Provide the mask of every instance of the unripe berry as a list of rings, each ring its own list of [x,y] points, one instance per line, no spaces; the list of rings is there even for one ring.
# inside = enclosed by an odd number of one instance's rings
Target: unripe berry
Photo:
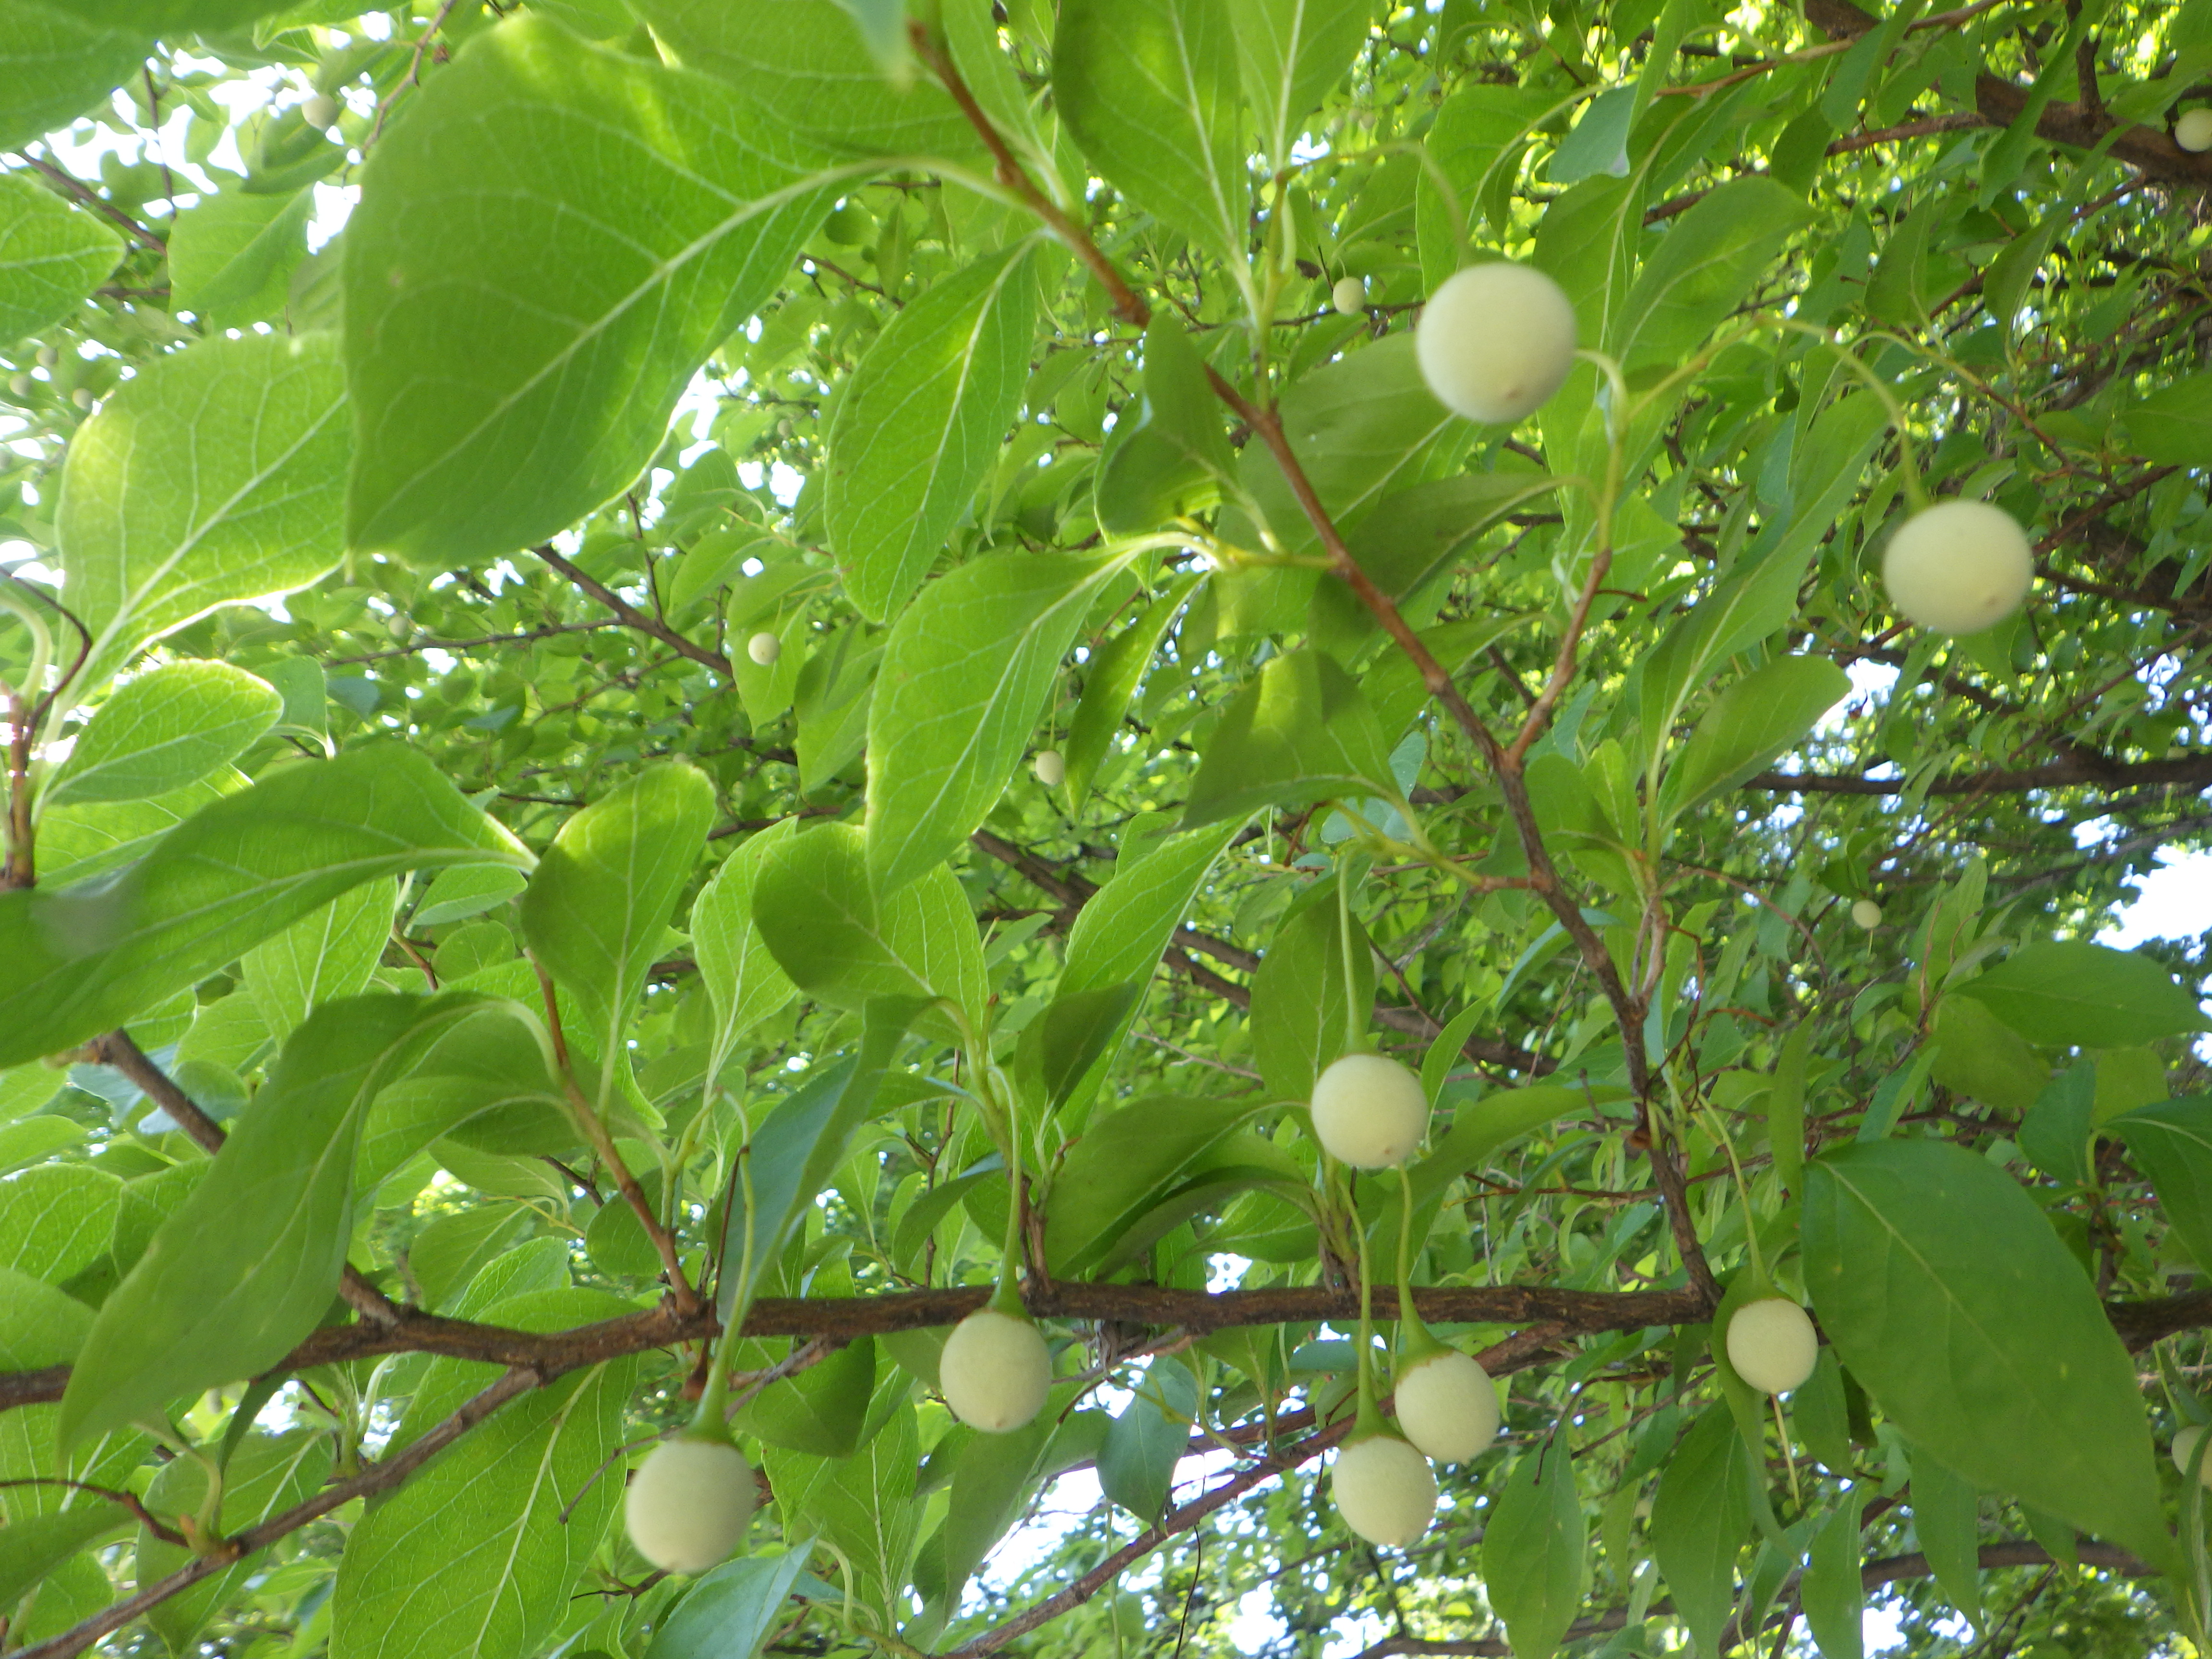
[[[1354,1054],[1343,1056],[1323,1071],[1315,1085],[1310,1103],[1314,1133],[1329,1155],[1354,1168],[1376,1169],[1399,1165],[1419,1146],[1427,1128],[1430,1108],[1419,1079],[1400,1062],[1377,1054]]]
[[[773,632],[763,630],[754,634],[748,640],[746,648],[748,657],[756,665],[772,666],[779,659],[781,648],[780,637]]]
[[[1809,1318],[1798,1304],[1782,1297],[1768,1297],[1748,1303],[1734,1313],[1727,1329],[1726,1346],[1729,1363],[1745,1382],[1771,1395],[1787,1393],[1801,1386],[1814,1370],[1818,1356],[1818,1338]]]
[[[1854,902],[1850,909],[1850,919],[1857,927],[1870,932],[1881,925],[1883,912],[1879,903],[1869,898],[1862,898]]]
[[[1501,1423],[1496,1392],[1486,1370],[1471,1357],[1453,1349],[1416,1362],[1396,1378],[1394,1392],[1397,1425],[1418,1450],[1436,1462],[1459,1462],[1473,1458],[1495,1437]]]
[[[1347,316],[1358,316],[1364,313],[1366,307],[1365,285],[1363,280],[1358,276],[1347,276],[1340,279],[1332,286],[1331,295],[1333,307],[1340,313]]]
[[[2022,603],[2033,576],[2033,556],[2024,532],[2008,513],[1984,502],[1954,499],[1939,502],[1914,515],[1892,537],[1883,559],[1883,582],[1896,609],[1917,624],[1944,634],[1969,634],[1990,628],[2012,614]]]
[[[2199,106],[2183,112],[2174,123],[2173,134],[2176,143],[2185,150],[2199,153],[2212,149],[2212,107]]]
[[[2178,1429],[2172,1442],[2172,1457],[2178,1469],[2186,1476],[2197,1455],[2198,1443],[2207,1431],[2202,1426],[2191,1425]],[[2212,1454],[2207,1454],[2204,1468],[2198,1473],[2201,1482],[2208,1487],[2212,1487]]]
[[[40,348],[36,355],[36,361],[40,368],[50,370],[56,367],[58,361],[58,353],[55,347],[48,345]]]
[[[90,410],[97,400],[94,392],[88,388],[81,386],[71,392],[70,400],[79,410]]]
[[[727,1558],[741,1541],[757,1503],[757,1492],[752,1468],[733,1445],[681,1437],[658,1446],[632,1478],[625,1499],[625,1525],[631,1541],[644,1558],[662,1571],[696,1574],[707,1571]]]
[[[1057,750],[1047,749],[1037,752],[1033,760],[1034,775],[1040,784],[1048,788],[1057,788],[1065,781],[1066,766],[1064,757]]]
[[[1556,392],[1572,368],[1577,323],[1571,304],[1555,282],[1530,266],[1499,262],[1467,267],[1443,283],[1429,301],[1415,331],[1416,356],[1429,388],[1447,408],[1472,421],[1511,424],[1534,411]]]
[[[344,111],[337,99],[326,94],[318,92],[308,98],[301,106],[301,118],[307,126],[320,131],[326,131],[337,122]]]
[[[1051,1379],[1051,1358],[1042,1334],[1031,1321],[986,1307],[962,1320],[948,1338],[939,1360],[939,1382],[946,1402],[961,1422],[989,1433],[1010,1432],[1032,1421],[1044,1405]]]
[[[1333,1495],[1340,1514],[1352,1531],[1373,1544],[1402,1547],[1417,1541],[1429,1528],[1437,1500],[1437,1486],[1427,1460],[1409,1443],[1389,1434],[1377,1434],[1340,1448],[1334,1455],[1332,1472]]]

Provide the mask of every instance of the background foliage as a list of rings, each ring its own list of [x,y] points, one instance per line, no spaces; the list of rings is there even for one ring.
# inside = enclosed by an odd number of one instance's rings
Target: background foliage
[[[2087,0],[1853,5],[1186,0],[451,0],[357,15],[352,0],[0,0],[1,665],[12,737],[0,999],[0,1644],[12,1650],[650,1659],[820,1651],[1101,1653],[1465,1653],[1859,1652],[1863,1598],[1888,1597],[1911,1653],[2196,1654],[2212,1589],[2200,1504],[2163,1449],[2201,1424],[2212,1180],[2197,943],[2118,952],[2087,943],[2161,849],[2202,843],[2212,557],[2204,158],[2166,134],[2212,88],[2212,6]],[[1499,1377],[1507,1424],[1407,1552],[1371,1551],[1335,1519],[1320,1458],[1346,1430],[1363,1239],[1382,1279],[1408,1203],[1424,1314]],[[1449,417],[1421,385],[1408,335],[1424,295],[1469,258],[1528,260],[1568,292],[1592,359],[1511,432]],[[696,1582],[650,1572],[614,1524],[623,1465],[690,1415],[719,1319],[744,1317],[735,1425],[769,1496],[744,1554]],[[2039,582],[2020,616],[1960,640],[1903,626],[1875,574],[1915,466],[1931,493],[1991,499],[2030,529]],[[1322,1186],[1302,1102],[1351,1022],[1422,1073],[1437,1113],[1411,1177]],[[943,1328],[979,1303],[1016,1236],[1061,1379],[1030,1430],[979,1437],[934,1395]],[[1715,1320],[1769,1279],[1821,1321],[1821,1368],[1777,1411],[1713,1357]]]

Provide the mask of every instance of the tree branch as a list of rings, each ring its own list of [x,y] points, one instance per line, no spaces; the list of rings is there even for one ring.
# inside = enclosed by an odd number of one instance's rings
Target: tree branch
[[[532,550],[536,556],[582,591],[612,611],[623,623],[659,640],[684,656],[731,678],[733,673],[728,658],[692,641],[662,621],[637,609],[546,544]]]
[[[118,1071],[138,1087],[212,1158],[226,1143],[226,1133],[141,1048],[125,1030],[118,1028],[86,1045],[91,1058]],[[395,1326],[408,1317],[405,1312],[348,1262],[342,1267],[338,1293],[358,1314],[383,1326]]]
[[[2009,793],[2084,785],[2115,787],[2163,786],[2198,789],[2212,787],[2212,753],[2155,761],[2123,763],[2082,752],[2069,760],[2017,769],[1994,769],[1936,781],[1923,791],[1929,797]],[[1880,779],[1837,775],[1769,772],[1752,776],[1740,787],[1783,793],[1883,796],[1902,794],[1910,787],[1909,779]]]

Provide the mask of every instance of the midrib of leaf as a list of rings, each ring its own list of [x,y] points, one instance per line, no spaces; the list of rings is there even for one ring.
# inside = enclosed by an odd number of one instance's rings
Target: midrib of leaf
[[[835,182],[911,163],[914,158],[874,158],[818,170],[761,197],[741,203],[736,210],[671,255],[656,263],[632,290],[577,329],[572,340],[520,382],[447,450],[447,458],[477,441],[486,431],[505,419],[516,406],[636,307],[666,285],[674,274],[702,257],[745,223]],[[668,174],[698,185],[725,201],[734,201],[728,192],[696,173],[672,164],[659,152],[645,151]],[[629,134],[620,135],[635,148],[641,148]],[[405,487],[410,488],[423,476],[419,471]]]
[[[592,1368],[551,1416],[539,1459],[524,1502],[519,1505],[509,1534],[509,1546],[497,1583],[503,1589],[516,1583],[516,1566],[530,1517],[542,1490],[552,1483],[551,1469],[564,1431],[577,1405],[601,1382],[605,1369],[605,1363]],[[483,1653],[487,1644],[490,1610],[500,1605],[495,1595],[484,1602],[486,1613],[470,1647],[471,1653]]]
[[[216,529],[229,522],[229,516],[248,495],[280,471],[348,405],[343,391],[337,398],[267,465],[256,472],[223,499],[213,514],[198,523],[169,556],[155,566],[139,586],[126,590],[117,616],[95,635],[86,660],[94,663],[103,658],[123,626],[142,613],[148,596]],[[198,428],[191,425],[192,440],[187,453],[196,463]],[[264,412],[270,396],[264,386],[261,403]],[[134,460],[139,442],[134,434],[131,449]],[[118,498],[128,496],[127,477]],[[196,489],[191,501],[195,511],[199,504]],[[191,471],[197,479],[197,465]]]
[[[2037,1414],[2043,1417],[2054,1431],[2063,1431],[2063,1422],[2049,1415],[2039,1389],[2030,1387],[2028,1374],[2020,1371],[2005,1349],[1992,1338],[1986,1327],[1951,1292],[1949,1286],[1929,1262],[1849,1178],[1833,1164],[1827,1165],[1827,1173],[1852,1196],[1889,1237],[1896,1249],[1915,1265],[1928,1282],[1936,1287],[1954,1322],[1973,1332],[1989,1351],[1997,1356],[2014,1381],[2017,1394],[2031,1401]]]
[[[955,359],[957,372],[948,416],[939,426],[938,440],[930,452],[929,474],[933,485],[942,472],[942,463],[952,434],[957,426],[960,406],[973,381],[982,337],[996,320],[995,310],[1014,270],[1025,267],[1026,250],[1008,258],[994,277]],[[923,394],[918,386],[893,411],[901,412]]]

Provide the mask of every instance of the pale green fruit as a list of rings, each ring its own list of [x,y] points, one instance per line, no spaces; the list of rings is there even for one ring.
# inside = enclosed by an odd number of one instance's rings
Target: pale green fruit
[[[1029,1424],[1043,1407],[1051,1379],[1051,1359],[1042,1335],[1032,1322],[987,1307],[961,1321],[947,1340],[939,1361],[939,1382],[946,1403],[961,1421],[986,1432],[1010,1432]]]
[[[772,666],[779,659],[781,650],[781,638],[774,632],[763,630],[754,634],[747,641],[746,650],[749,659],[758,666]]]
[[[1366,307],[1365,285],[1363,280],[1356,276],[1347,276],[1338,280],[1331,289],[1332,304],[1337,312],[1346,316],[1358,316],[1364,313]]]
[[[95,394],[88,388],[80,386],[70,393],[70,400],[80,410],[90,410],[96,401]]]
[[[1394,1436],[1380,1434],[1343,1447],[1334,1456],[1331,1486],[1338,1510],[1348,1527],[1361,1538],[1377,1545],[1402,1547],[1417,1541],[1429,1528],[1437,1502],[1437,1487],[1429,1462],[1412,1444]]]
[[[1398,1061],[1375,1054],[1352,1054],[1335,1060],[1318,1078],[1311,1097],[1311,1116],[1316,1136],[1330,1156],[1355,1168],[1376,1169],[1401,1164],[1419,1145],[1426,1131],[1430,1108],[1419,1079]]]
[[[1970,634],[1990,628],[2014,613],[2024,600],[2034,574],[2032,551],[2021,527],[2004,510],[1984,502],[1954,499],[1939,502],[1914,515],[1892,538],[1883,558],[1883,581],[1895,609],[1919,626],[1949,635]]]
[[[1572,368],[1577,323],[1571,304],[1555,282],[1533,267],[1500,262],[1466,267],[1449,279],[1431,297],[1415,331],[1416,356],[1428,387],[1446,407],[1473,422],[1511,424],[1534,411],[1558,391]]]
[[[327,94],[317,93],[307,99],[301,106],[301,118],[306,125],[319,131],[326,131],[336,123],[343,112],[343,108],[337,100]]]
[[[1863,929],[1871,931],[1880,926],[1882,919],[1882,911],[1880,904],[1872,899],[1863,898],[1854,902],[1850,908],[1850,915],[1853,922]]]
[[[2212,149],[2212,107],[2199,106],[2185,112],[2175,121],[2173,134],[2176,143],[2185,150],[2199,153]]]
[[[2177,1430],[2172,1443],[2172,1457],[2178,1469],[2185,1476],[2189,1472],[2205,1431],[2200,1425],[2190,1425]],[[2208,1455],[2198,1479],[2209,1488],[2212,1488],[2212,1455]]]
[[[1735,1313],[1726,1331],[1728,1360],[1745,1382],[1771,1395],[1796,1389],[1811,1376],[1818,1359],[1818,1339],[1814,1325],[1802,1307],[1783,1297],[1768,1297],[1748,1303]]]
[[[1060,752],[1055,750],[1047,749],[1037,752],[1033,760],[1033,770],[1037,781],[1047,788],[1057,788],[1064,782],[1066,775],[1066,762]]]
[[[706,1571],[729,1557],[741,1541],[756,1505],[758,1492],[751,1466],[733,1446],[716,1442],[678,1437],[658,1446],[632,1478],[625,1498],[625,1525],[631,1541],[646,1559],[664,1571],[695,1574]]]
[[[1495,1437],[1501,1423],[1496,1391],[1486,1370],[1472,1357],[1452,1349],[1417,1362],[1397,1377],[1394,1391],[1397,1424],[1407,1438],[1426,1457],[1440,1462],[1461,1462],[1477,1455]]]

